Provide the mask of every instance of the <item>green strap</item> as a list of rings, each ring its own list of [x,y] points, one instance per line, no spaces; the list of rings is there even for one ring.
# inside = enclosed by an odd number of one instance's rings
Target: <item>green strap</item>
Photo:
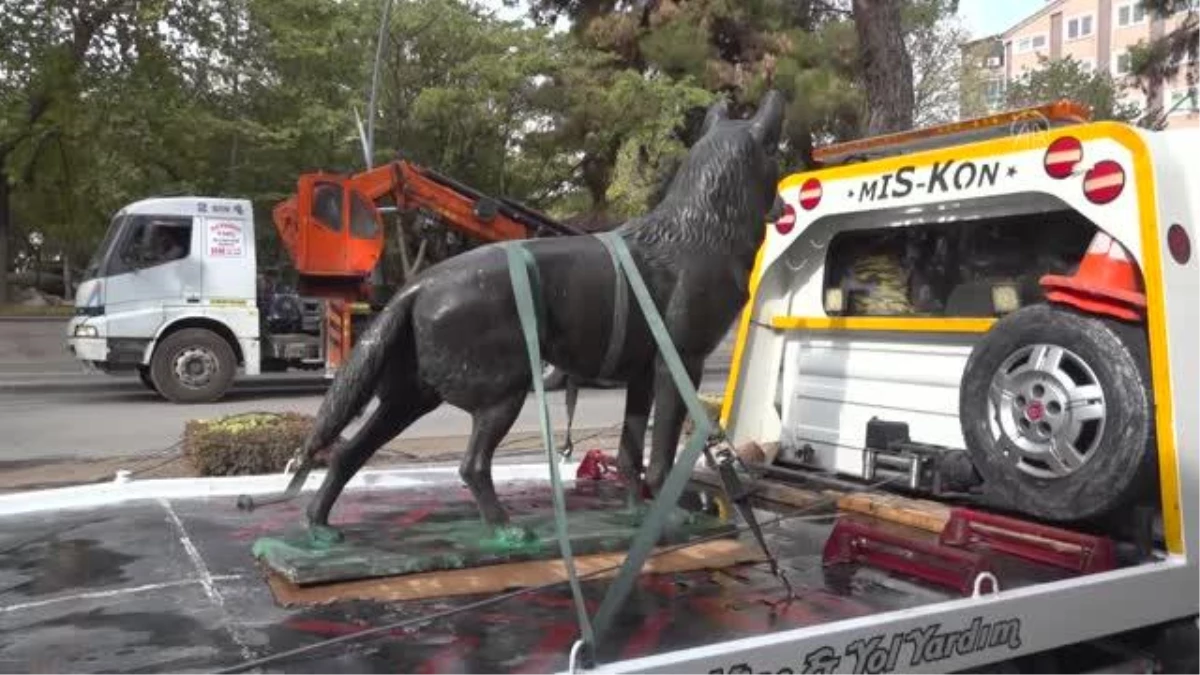
[[[702,405],[695,387],[682,363],[660,314],[625,243],[615,231],[595,235],[615,253],[628,279],[657,344],[659,355],[665,363],[694,423],[693,432],[684,450],[669,473],[649,512],[635,536],[620,572],[603,599],[594,622],[594,632],[597,638],[602,637],[610,626],[620,606],[624,602],[652,549],[657,543],[670,510],[675,508],[695,465],[712,431],[711,420]]]
[[[555,525],[564,564],[566,568],[578,616],[584,645],[593,645],[595,640],[591,623],[589,619],[572,553],[569,536],[563,487],[553,443],[546,397],[541,374],[541,360],[538,327],[542,308],[538,302],[541,287],[539,274],[533,257],[520,242],[510,242],[505,246],[510,276],[530,362],[533,383],[538,402],[538,411],[543,443],[546,451],[552,479]]]
[[[543,440],[550,466],[553,489],[556,530],[573,595],[584,646],[594,650],[595,643],[609,628],[661,534],[669,512],[676,506],[690,475],[712,432],[712,424],[684,367],[661,316],[625,243],[614,231],[596,235],[620,264],[619,269],[627,278],[657,344],[659,356],[663,359],[694,423],[693,434],[670,472],[633,541],[618,576],[606,593],[593,623],[588,617],[569,541],[562,482],[555,456],[545,390],[540,374],[542,364],[539,341],[539,320],[542,308],[539,303],[540,281],[534,259],[519,240],[504,244],[507,255],[509,271],[529,357]]]

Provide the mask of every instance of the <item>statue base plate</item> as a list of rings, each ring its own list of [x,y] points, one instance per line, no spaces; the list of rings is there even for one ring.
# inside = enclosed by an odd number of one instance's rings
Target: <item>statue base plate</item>
[[[341,540],[336,540],[330,532],[298,530],[285,536],[258,538],[253,547],[253,555],[270,570],[295,586],[302,586],[448,570],[456,570],[507,563],[561,559],[561,552],[551,511],[512,516],[508,525],[497,529],[484,524],[477,515],[456,510],[442,515],[433,514],[415,525],[382,528],[356,524],[341,528]],[[568,529],[573,555],[580,556],[627,551],[648,509],[619,507],[608,510],[569,511]],[[677,507],[669,516],[658,546],[669,546],[715,537],[736,535],[736,526],[717,517]]]

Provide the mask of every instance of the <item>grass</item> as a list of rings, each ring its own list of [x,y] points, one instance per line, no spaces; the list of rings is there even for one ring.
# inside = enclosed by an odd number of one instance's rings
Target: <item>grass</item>
[[[9,304],[4,304],[0,306],[0,318],[5,317],[57,317],[68,318],[72,316],[75,308],[71,305],[51,306],[29,306]]]

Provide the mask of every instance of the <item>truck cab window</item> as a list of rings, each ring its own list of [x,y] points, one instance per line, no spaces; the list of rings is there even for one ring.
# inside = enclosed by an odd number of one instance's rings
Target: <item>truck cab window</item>
[[[373,239],[377,233],[377,224],[375,218],[375,209],[362,195],[352,191],[351,200],[350,226],[352,236],[359,239]]]
[[[340,184],[332,183],[320,183],[313,188],[311,211],[311,216],[333,231],[337,232],[341,230],[341,221],[343,198],[343,190]]]
[[[191,217],[165,216],[134,216],[128,222],[128,226],[123,234],[118,255],[110,262],[114,268],[113,273],[126,272],[149,268],[185,258],[190,254],[192,231],[192,221]]]

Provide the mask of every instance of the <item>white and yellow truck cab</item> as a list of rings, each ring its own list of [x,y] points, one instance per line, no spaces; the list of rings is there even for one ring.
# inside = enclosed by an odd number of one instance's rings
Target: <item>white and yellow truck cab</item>
[[[89,367],[109,373],[137,371],[145,384],[173,402],[203,402],[215,400],[224,394],[239,369],[245,375],[259,375],[264,365],[305,368],[322,368],[322,325],[304,326],[302,300],[296,297],[264,298],[259,287],[253,212],[250,200],[200,197],[167,197],[136,201],[116,213],[77,290],[75,302],[76,313],[67,327],[66,348]]]

